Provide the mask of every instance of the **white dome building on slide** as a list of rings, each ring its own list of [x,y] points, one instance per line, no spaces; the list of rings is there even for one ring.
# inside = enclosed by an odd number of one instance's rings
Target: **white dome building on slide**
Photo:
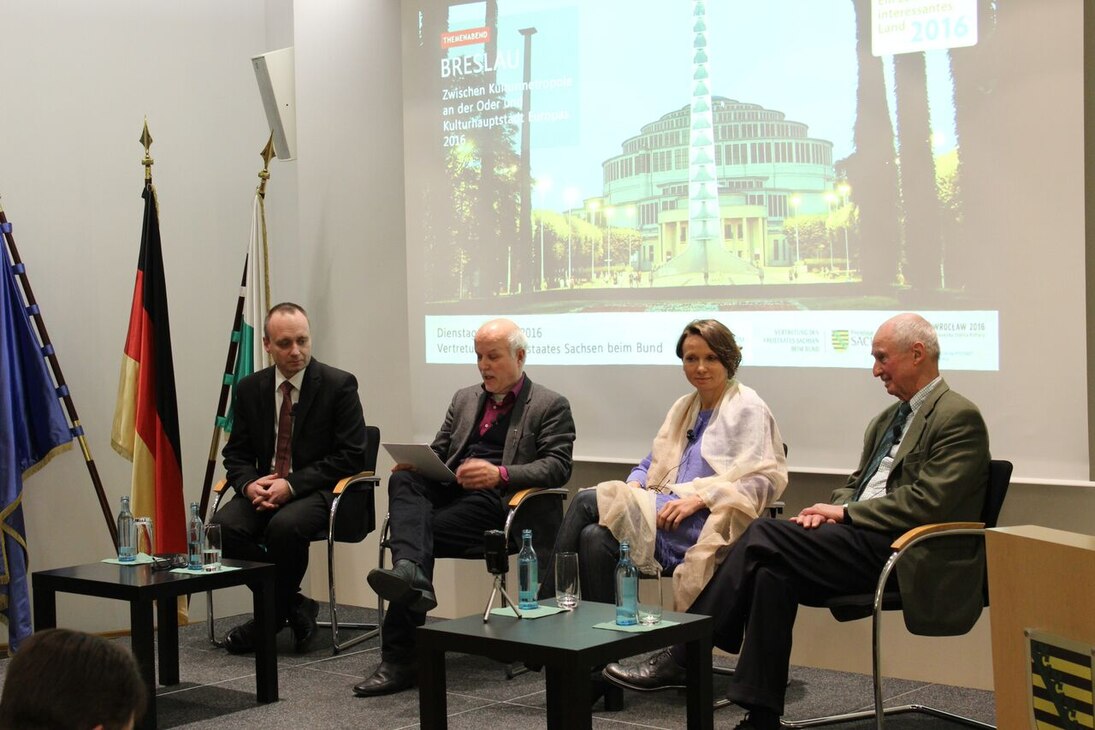
[[[794,232],[784,230],[783,221],[788,216],[826,213],[829,204],[825,196],[834,189],[833,143],[808,136],[807,124],[786,119],[785,113],[728,98],[711,97],[713,168],[716,172],[720,249],[746,265],[720,278],[713,267],[710,283],[756,283],[755,266],[789,266],[795,262]],[[642,233],[642,244],[632,263],[638,270],[655,270],[655,282],[659,279],[657,270],[685,252],[689,245],[689,192],[692,151],[692,104],[670,113],[642,127],[639,134],[622,142],[622,153],[603,162],[603,195],[599,208],[634,208],[636,225]],[[705,283],[674,273],[672,284]]]

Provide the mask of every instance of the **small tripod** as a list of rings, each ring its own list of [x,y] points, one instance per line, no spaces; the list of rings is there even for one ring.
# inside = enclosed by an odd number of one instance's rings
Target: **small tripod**
[[[523,616],[518,605],[506,592],[504,582],[509,566],[508,548],[505,533],[499,530],[489,530],[484,532],[484,556],[488,570],[494,577],[493,587],[483,614],[483,622],[487,623],[496,596],[500,591],[505,601],[513,610],[520,620]]]
[[[494,574],[494,580],[492,590],[484,611],[483,618],[484,623],[488,622],[491,609],[494,603],[497,594],[500,592],[505,602],[514,612],[519,620],[524,618],[516,602],[510,597],[505,588],[504,583],[504,574]]]

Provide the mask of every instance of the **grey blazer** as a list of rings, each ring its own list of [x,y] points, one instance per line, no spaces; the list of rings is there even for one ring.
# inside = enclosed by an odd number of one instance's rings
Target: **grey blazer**
[[[527,376],[513,409],[503,451],[502,464],[508,468],[509,482],[506,493],[530,487],[561,487],[569,480],[572,467],[572,448],[575,437],[575,427],[567,399],[547,388],[534,383]],[[443,424],[430,447],[455,472],[478,424],[476,420],[488,395],[479,384],[458,390],[454,395]]]

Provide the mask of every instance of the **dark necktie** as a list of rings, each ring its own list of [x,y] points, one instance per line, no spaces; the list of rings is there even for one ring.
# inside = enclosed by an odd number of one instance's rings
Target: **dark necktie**
[[[862,474],[852,501],[859,500],[865,488],[876,473],[882,460],[888,455],[895,443],[900,441],[904,426],[908,416],[911,412],[911,406],[906,402],[902,402],[896,412],[894,418],[879,444],[867,467]]]
[[[291,448],[291,437],[293,417],[292,413],[293,407],[291,396],[293,386],[291,382],[285,380],[280,387],[282,398],[279,414],[277,439],[274,466],[274,471],[277,476],[284,477],[288,475],[290,462]]]

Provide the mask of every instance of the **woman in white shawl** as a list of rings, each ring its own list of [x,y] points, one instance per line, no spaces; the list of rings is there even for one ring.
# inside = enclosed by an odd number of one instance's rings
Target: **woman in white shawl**
[[[648,576],[672,572],[676,610],[686,610],[710,578],[726,550],[750,522],[781,496],[788,479],[782,438],[771,412],[756,392],[734,380],[742,356],[731,331],[718,320],[696,320],[686,326],[677,343],[676,354],[682,359],[685,376],[696,391],[675,401],[654,440],[650,455],[634,468],[626,481],[608,481],[578,492],[562,522],[553,553],[578,551],[582,596],[587,600],[614,603],[614,570],[621,541],[629,541],[633,562]],[[554,596],[554,557],[544,572],[542,596]]]

